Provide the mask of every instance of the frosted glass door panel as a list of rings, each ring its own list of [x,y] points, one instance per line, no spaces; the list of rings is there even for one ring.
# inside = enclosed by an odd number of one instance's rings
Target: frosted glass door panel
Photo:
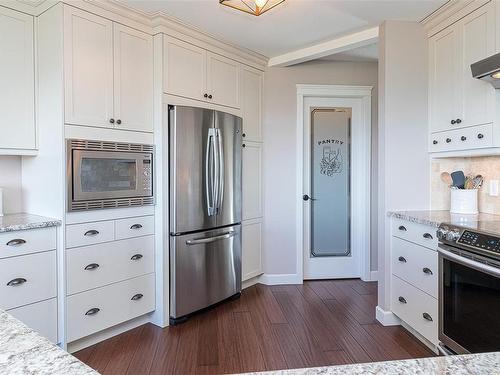
[[[330,256],[350,256],[350,142],[350,109],[316,109],[311,112],[311,181],[312,205],[311,225],[312,231],[311,242],[311,257]]]

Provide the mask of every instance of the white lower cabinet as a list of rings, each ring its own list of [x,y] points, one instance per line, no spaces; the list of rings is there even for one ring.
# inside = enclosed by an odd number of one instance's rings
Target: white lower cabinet
[[[91,290],[71,296],[67,297],[67,341],[71,342],[124,322],[152,311],[155,309],[155,278],[154,273],[150,274]]]
[[[32,304],[9,310],[7,312],[53,343],[58,343],[57,332],[57,298],[53,298],[48,300]]]
[[[263,273],[262,268],[262,219],[256,219],[254,220],[247,220],[242,223],[242,280],[245,281],[257,276]]]
[[[436,228],[399,219],[392,219],[391,255],[391,266],[392,270],[391,281],[391,311],[404,322],[433,345],[438,345],[438,263],[437,242],[435,238]]]
[[[244,142],[242,154],[242,214],[243,220],[255,219],[263,216],[262,207],[262,144],[255,142]]]

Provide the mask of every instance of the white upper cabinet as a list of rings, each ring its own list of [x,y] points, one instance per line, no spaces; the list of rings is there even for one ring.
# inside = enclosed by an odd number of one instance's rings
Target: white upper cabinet
[[[241,93],[241,105],[243,120],[243,134],[245,140],[254,141],[258,142],[262,141],[262,129],[261,125],[262,117],[262,84],[263,86],[262,72],[248,67],[243,67],[241,74],[241,84],[242,88]]]
[[[113,126],[110,122],[113,117],[113,25],[111,21],[71,7],[65,7],[64,22],[64,61],[65,83],[65,122],[69,124],[103,127]]]
[[[152,37],[146,34],[118,24],[114,24],[114,113],[116,128],[122,129],[153,132],[153,125],[153,56]]]
[[[151,36],[81,10],[66,5],[64,12],[64,60],[65,82],[65,123],[69,124],[152,132],[153,128],[153,49]]]
[[[164,43],[164,93],[234,108],[240,108],[240,74],[241,64],[228,58],[215,54],[195,45],[171,37],[165,36]]]
[[[34,80],[34,52],[33,17],[28,15],[0,7],[0,127],[1,131],[0,144],[0,154],[27,154],[34,153],[37,147],[34,107],[35,103]]]
[[[206,92],[206,50],[174,38],[165,37],[164,52],[164,89],[166,93],[199,100],[205,100],[204,95]]]
[[[209,101],[229,107],[240,108],[240,64],[235,61],[216,54],[208,52],[207,55],[207,90]]]
[[[430,70],[430,117],[431,131],[436,132],[489,123],[493,122],[493,111],[494,89],[490,84],[472,77],[470,65],[495,53],[495,29],[494,4],[490,3],[473,12],[430,38],[429,42]]]

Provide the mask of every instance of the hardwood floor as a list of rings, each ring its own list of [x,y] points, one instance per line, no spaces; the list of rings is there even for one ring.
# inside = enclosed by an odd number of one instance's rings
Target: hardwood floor
[[[376,292],[377,284],[363,282],[357,279],[328,281],[310,281],[300,285],[272,286],[257,285],[244,290],[240,299],[229,302],[194,317],[182,325],[162,329],[150,324],[145,325],[75,353],[76,357],[103,374],[135,375],[180,374],[213,374],[271,370],[426,357],[435,355],[402,327],[384,327],[375,321]]]

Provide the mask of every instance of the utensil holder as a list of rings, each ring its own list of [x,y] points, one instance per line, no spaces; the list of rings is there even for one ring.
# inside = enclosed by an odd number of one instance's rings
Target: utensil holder
[[[463,214],[478,214],[478,189],[450,189],[450,213]]]

